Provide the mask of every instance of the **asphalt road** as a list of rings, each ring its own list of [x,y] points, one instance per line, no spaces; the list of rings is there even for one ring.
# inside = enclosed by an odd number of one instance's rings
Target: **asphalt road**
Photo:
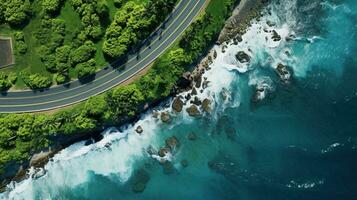
[[[32,112],[49,110],[66,106],[80,102],[85,100],[92,96],[102,93],[120,84],[129,79],[141,71],[169,48],[181,35],[199,13],[203,7],[206,0],[182,0],[175,9],[159,29],[155,31],[146,43],[142,46],[140,51],[127,55],[126,61],[120,59],[110,65],[97,73],[92,81],[84,84],[77,80],[64,85],[57,86],[41,91],[18,91],[3,93],[0,97],[0,113]]]

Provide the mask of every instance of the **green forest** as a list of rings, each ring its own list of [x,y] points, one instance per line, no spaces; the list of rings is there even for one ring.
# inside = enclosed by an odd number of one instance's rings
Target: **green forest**
[[[74,79],[80,79],[92,75],[101,68],[105,67],[113,60],[128,52],[130,48],[144,39],[161,23],[172,10],[178,1],[176,0],[61,0],[3,0],[0,6],[0,36],[9,36],[13,38],[16,64],[0,71],[0,90],[5,91],[11,88],[20,89],[28,88],[33,89],[40,89],[47,88],[53,85],[66,83]],[[3,74],[11,74],[7,77]]]

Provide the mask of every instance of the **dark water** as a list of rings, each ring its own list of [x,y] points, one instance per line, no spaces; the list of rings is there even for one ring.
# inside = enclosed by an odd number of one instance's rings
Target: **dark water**
[[[213,113],[195,120],[179,113],[170,125],[165,125],[152,118],[149,114],[137,123],[144,127],[144,135],[132,134],[135,127],[131,127],[120,132],[106,135],[104,142],[85,149],[82,144],[78,144],[62,153],[46,166],[47,174],[43,177],[36,180],[29,180],[12,187],[12,192],[1,198],[28,199],[224,199],[357,199],[357,55],[357,0],[295,0],[279,1],[275,0],[269,7],[271,15],[266,13],[262,20],[254,25],[242,39],[248,39],[238,46],[230,45],[225,54],[219,52],[217,60],[212,65],[213,70],[205,75],[212,82],[203,96],[210,96],[215,102]],[[171,160],[171,165],[163,165],[147,155],[143,149],[151,145],[157,149],[165,144],[165,139],[174,135],[180,142],[180,146]],[[236,71],[233,51],[251,49],[252,63]],[[274,69],[279,62],[289,66],[294,74],[289,84],[281,82]],[[270,89],[265,98],[257,103],[252,101],[256,86],[264,84]],[[268,35],[259,27],[277,30],[283,39],[278,44],[264,38]],[[145,190],[141,193],[133,193],[132,186],[139,181],[144,182]],[[230,99],[224,102],[219,96],[224,87],[231,92]],[[291,42],[285,41],[284,37],[293,34],[296,39]],[[112,144],[110,151],[102,147],[109,140]],[[189,133],[193,133],[198,137],[194,140],[188,139]],[[276,23],[273,27],[266,26],[267,20]],[[187,160],[188,167],[182,167],[181,160]],[[145,170],[145,174],[137,175],[137,170]],[[70,159],[67,155],[76,155]],[[242,71],[247,66],[248,71]]]

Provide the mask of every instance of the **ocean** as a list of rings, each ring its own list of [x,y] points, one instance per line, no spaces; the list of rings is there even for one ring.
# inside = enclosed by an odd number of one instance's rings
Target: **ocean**
[[[253,22],[238,44],[229,43],[223,54],[221,46],[215,46],[217,57],[203,76],[207,79],[208,87],[197,95],[200,99],[209,98],[212,102],[212,112],[197,118],[190,117],[186,112],[174,113],[168,104],[172,101],[165,102],[157,108],[158,112],[170,111],[172,120],[169,124],[164,123],[152,116],[153,111],[145,112],[136,124],[122,127],[114,127],[105,131],[103,140],[97,143],[85,146],[85,142],[76,143],[57,154],[39,173],[32,170],[30,178],[18,183],[10,183],[8,192],[1,194],[0,199],[146,199],[193,199],[197,200],[236,199],[258,200],[301,199],[357,199],[357,55],[357,0],[273,0],[264,10],[261,18]],[[172,153],[166,154],[164,158],[148,154],[148,149],[152,152],[158,151],[169,137],[172,141],[174,135],[178,143]],[[240,50],[250,57],[250,62],[242,63],[237,60],[236,55]],[[288,72],[286,77],[280,77],[276,68],[282,63]],[[134,130],[140,125],[144,132],[138,135]],[[280,37],[274,40],[274,29]],[[191,106],[188,101],[184,108]]]

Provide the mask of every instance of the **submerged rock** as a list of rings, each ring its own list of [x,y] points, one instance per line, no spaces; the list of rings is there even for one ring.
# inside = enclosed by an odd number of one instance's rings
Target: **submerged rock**
[[[200,116],[200,112],[197,107],[196,105],[191,105],[190,107],[186,109],[187,113],[191,116],[194,117],[198,117]]]
[[[184,168],[188,167],[188,161],[186,160],[181,160],[181,162],[180,162],[182,167]]]
[[[162,115],[160,117],[162,122],[167,123],[169,123],[171,120],[171,118],[168,112],[164,112],[160,114]]]
[[[251,60],[250,56],[243,51],[239,51],[236,55],[236,59],[241,63],[245,63],[250,62],[250,58]]]
[[[190,139],[192,141],[197,139],[197,137],[195,133],[191,132],[192,133],[189,133],[187,137],[189,141]]]
[[[143,133],[143,128],[140,126],[138,126],[135,131],[139,134]]]
[[[149,181],[150,180],[150,176],[148,172],[144,169],[139,169],[134,173],[132,187],[133,192],[138,193],[140,193],[144,191],[146,187],[146,185]]]
[[[173,151],[179,147],[180,145],[180,143],[178,139],[174,136],[172,136],[165,140],[166,147],[170,148],[171,150],[172,151]]]
[[[163,162],[163,168],[164,174],[173,174],[175,171],[175,169],[172,163],[168,161],[167,160],[164,164]]]
[[[181,97],[176,97],[178,98],[175,98],[172,104],[172,109],[177,112],[178,112],[178,113],[182,111],[184,103],[183,102],[180,98]]]

